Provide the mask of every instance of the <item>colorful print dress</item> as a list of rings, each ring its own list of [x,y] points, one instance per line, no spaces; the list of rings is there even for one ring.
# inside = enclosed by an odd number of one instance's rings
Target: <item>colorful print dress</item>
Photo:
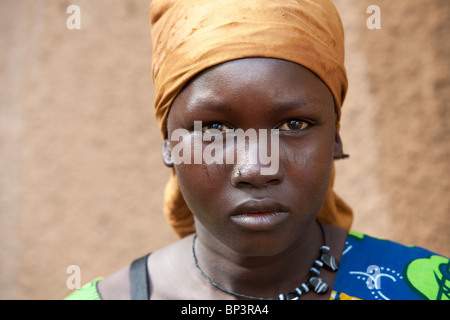
[[[332,292],[331,299],[336,300],[358,299],[365,300],[450,300],[450,264],[449,259],[422,248],[406,246],[387,240],[379,239],[355,232],[350,232],[348,236],[334,287]]]

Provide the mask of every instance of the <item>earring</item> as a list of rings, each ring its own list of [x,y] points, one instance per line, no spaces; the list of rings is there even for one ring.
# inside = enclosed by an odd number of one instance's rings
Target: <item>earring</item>
[[[349,157],[349,155],[344,153],[343,152],[343,146],[342,141],[340,135],[338,131],[336,131],[335,134],[335,142],[333,155],[333,159],[344,159]]]
[[[162,149],[162,156],[164,164],[168,167],[173,167],[174,164],[172,159],[171,154],[170,144],[168,140],[166,139],[163,144]]]

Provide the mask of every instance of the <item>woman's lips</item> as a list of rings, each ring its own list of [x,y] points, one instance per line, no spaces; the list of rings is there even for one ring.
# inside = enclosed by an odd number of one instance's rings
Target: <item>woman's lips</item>
[[[251,199],[238,204],[237,206],[230,216],[231,220],[238,225],[244,228],[257,231],[258,230],[268,230],[273,228],[284,221],[289,215],[289,211],[286,207],[272,199],[264,198],[266,199]]]
[[[265,212],[251,213],[247,213],[236,215],[231,216],[231,220],[238,225],[244,228],[256,231],[270,230],[276,226],[281,223],[288,217],[289,213],[285,211],[281,212]]]

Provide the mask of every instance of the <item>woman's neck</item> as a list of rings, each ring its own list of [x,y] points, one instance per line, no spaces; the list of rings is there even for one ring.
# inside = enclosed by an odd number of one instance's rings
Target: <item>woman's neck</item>
[[[200,269],[209,279],[225,289],[241,294],[265,298],[277,298],[280,293],[288,293],[310,278],[310,270],[320,253],[320,247],[324,244],[319,226],[314,222],[309,225],[298,239],[289,248],[278,254],[270,256],[262,256],[254,257],[242,255],[233,251],[218,240],[203,232],[202,228],[198,228],[198,238],[193,249]],[[330,241],[335,242],[335,236],[326,234]],[[328,225],[325,232],[330,232]]]

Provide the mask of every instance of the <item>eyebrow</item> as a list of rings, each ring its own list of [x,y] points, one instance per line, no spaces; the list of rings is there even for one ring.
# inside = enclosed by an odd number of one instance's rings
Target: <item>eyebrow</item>
[[[200,97],[191,102],[186,105],[186,110],[187,112],[195,110],[197,108],[201,108],[206,110],[223,111],[227,112],[231,111],[231,107],[217,99],[212,99],[208,97],[206,98]]]
[[[275,101],[274,106],[277,110],[282,111],[289,111],[294,109],[305,108],[311,108],[325,106],[326,102],[323,100],[319,98],[311,96],[304,96],[300,97],[296,97],[292,99],[280,99],[279,101]]]
[[[290,99],[288,98],[274,99],[275,100],[271,106],[272,110],[277,111],[275,112],[289,111],[297,109],[302,109],[320,107],[326,105],[326,102],[322,99],[315,97],[307,95],[308,96],[296,97]],[[186,107],[186,112],[192,111],[200,107],[206,111],[228,112],[232,110],[230,106],[217,99],[212,99],[209,97],[204,98],[200,97],[189,103]]]

